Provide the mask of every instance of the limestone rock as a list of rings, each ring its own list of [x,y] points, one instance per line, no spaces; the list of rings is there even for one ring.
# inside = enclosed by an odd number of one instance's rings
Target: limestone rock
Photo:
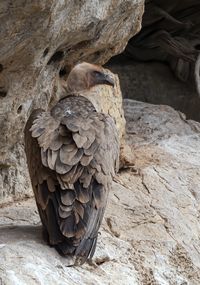
[[[0,279],[2,284],[46,284],[88,284],[109,285],[107,284],[126,285],[168,285],[175,284],[180,285],[187,284],[200,285],[200,224],[199,220],[200,184],[200,123],[187,120],[184,115],[167,106],[158,106],[125,99],[124,104],[127,123],[126,129],[127,131],[126,140],[135,155],[134,164],[131,168],[122,170],[116,178],[110,195],[105,217],[101,227],[97,247],[94,258],[95,265],[86,265],[79,267],[67,267],[68,261],[59,256],[56,251],[43,243],[41,236],[41,229],[34,201],[31,199],[0,209]]]
[[[38,107],[47,108],[57,88],[57,75],[64,76],[77,61],[88,61],[94,63],[103,64],[112,56],[123,51],[128,41],[140,28],[144,5],[144,0],[107,0],[103,1],[91,0],[74,1],[70,0],[23,1],[3,0],[0,5],[0,17],[1,21],[0,38],[0,127],[1,131],[0,148],[0,203],[4,203],[32,193],[29,182],[23,151],[22,139],[24,125],[31,110]]]
[[[177,110],[179,110],[183,113],[189,118],[200,122],[200,99],[196,93],[196,91],[191,84],[187,84],[180,81],[176,79],[171,71],[167,65],[163,63],[157,62],[140,62],[131,60],[122,55],[118,55],[110,60],[106,65],[112,72],[118,74],[123,97],[144,102],[155,104],[169,105],[170,106]]]
[[[122,138],[125,134],[125,123],[124,112],[122,104],[122,96],[119,79],[117,75],[112,73],[108,71],[110,73],[114,80],[115,84],[114,88],[110,88],[109,86],[103,85],[99,85],[98,88],[94,88],[90,91],[90,95],[89,98],[99,112],[102,112],[108,114],[114,118],[116,123],[116,124],[119,134],[120,139],[122,140]]]

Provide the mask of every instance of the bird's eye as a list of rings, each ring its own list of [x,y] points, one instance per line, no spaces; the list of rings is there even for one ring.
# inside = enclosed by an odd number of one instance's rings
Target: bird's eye
[[[93,73],[95,77],[99,77],[101,74],[101,72],[97,71],[93,71]]]

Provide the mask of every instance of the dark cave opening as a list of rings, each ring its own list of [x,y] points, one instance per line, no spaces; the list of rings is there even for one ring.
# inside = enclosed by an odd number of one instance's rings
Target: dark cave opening
[[[192,119],[200,122],[200,97],[197,91],[198,80],[200,81],[199,69],[196,70],[198,60],[200,61],[199,51],[200,41],[200,5],[199,0],[186,0],[180,3],[180,1],[162,1],[150,0],[146,2],[145,12],[143,18],[141,31],[129,41],[128,45],[123,53],[112,58],[105,66],[119,75],[123,97],[154,104],[159,104],[168,105],[185,114],[187,119]]]
[[[187,119],[191,119],[196,121],[200,121],[200,98],[193,86],[192,86],[187,82],[182,82],[175,77],[170,69],[166,64],[158,62],[140,62],[129,59],[122,55],[112,58],[105,66],[118,75],[120,79],[120,83],[123,97],[153,104],[168,105],[185,114]]]

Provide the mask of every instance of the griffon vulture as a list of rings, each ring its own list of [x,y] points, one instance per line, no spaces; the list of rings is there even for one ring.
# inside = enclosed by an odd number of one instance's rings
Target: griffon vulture
[[[34,110],[28,120],[25,127],[25,148],[30,176],[40,217],[47,237],[48,244],[55,247],[59,253],[65,256],[73,256],[75,260],[75,264],[82,264],[88,259],[92,258],[95,250],[98,232],[105,210],[108,194],[111,187],[112,179],[118,167],[119,149],[118,134],[114,120],[108,115],[96,111],[94,106],[87,98],[90,88],[100,84],[114,85],[114,81],[106,72],[102,67],[86,63],[82,63],[75,66],[70,73],[67,80],[67,92],[71,94],[63,98],[48,112],[41,109]]]

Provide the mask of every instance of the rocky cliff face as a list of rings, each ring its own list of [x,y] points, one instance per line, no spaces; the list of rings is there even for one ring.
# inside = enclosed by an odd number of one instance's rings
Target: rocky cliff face
[[[195,89],[196,93],[200,94],[200,77],[199,73],[200,67],[200,59],[199,55],[200,49],[200,30],[199,26],[200,22],[200,5],[199,0],[170,0],[166,1],[160,0],[145,0],[145,11],[142,23],[142,29],[139,34],[132,38],[126,48],[125,53],[130,57],[139,61],[156,61],[165,62],[171,69],[175,77],[181,81],[186,82]]]
[[[191,84],[186,84],[175,78],[173,74],[167,65],[163,63],[155,61],[156,62],[140,62],[131,60],[122,55],[118,55],[110,60],[106,65],[111,71],[119,75],[121,90],[124,98],[127,98],[149,103],[156,104],[168,105],[185,114],[188,119],[192,119],[200,122],[200,98]]]
[[[112,56],[122,51],[131,37],[140,29],[144,0],[113,0],[99,1],[95,0],[67,1],[48,0],[44,1],[12,1],[2,0],[0,6],[0,18],[1,22],[0,35],[0,127],[1,131],[0,146],[0,204],[32,193],[29,184],[23,149],[23,130],[25,122],[31,110],[40,106],[46,109],[57,93],[58,76],[64,76],[77,61],[86,61],[103,64]]]
[[[184,115],[167,106],[159,106],[128,100],[124,104],[127,123],[127,134],[126,139],[135,154],[134,164],[131,169],[125,169],[120,171],[113,184],[113,189],[110,194],[104,220],[100,230],[93,265],[85,264],[80,267],[67,267],[68,263],[66,259],[60,257],[54,249],[47,246],[42,240],[41,227],[34,200],[30,199],[0,209],[0,284],[28,284],[33,285],[42,284],[97,285],[184,285],[200,285],[200,244],[199,240],[200,232],[199,214],[200,190],[200,123],[185,120]]]
[[[23,199],[32,195],[32,191],[29,182],[23,147],[23,128],[26,120],[32,109],[40,106],[47,109],[60,95],[59,83],[60,77],[65,78],[71,66],[80,59],[103,64],[112,56],[122,51],[127,42],[140,28],[144,0],[94,0],[66,1],[62,0],[14,1],[2,0],[0,4],[0,128],[1,132],[0,143],[0,284],[45,284],[151,285],[200,285],[200,226],[199,222],[200,182],[200,124],[191,120],[187,120],[183,114],[167,106],[159,106],[128,100],[123,101],[127,123],[125,140],[129,148],[123,148],[124,159],[130,159],[130,168],[121,169],[113,184],[113,190],[110,194],[106,214],[101,227],[93,265],[85,264],[81,267],[72,268],[67,266],[67,261],[58,255],[54,250],[42,242],[41,227],[34,199]],[[160,80],[153,82],[154,90],[147,80],[154,81],[154,77],[144,77],[145,66],[137,70],[141,73],[138,81],[137,74],[125,66],[123,76],[131,72],[133,74],[126,78],[131,84],[131,94],[140,90],[142,96],[135,97],[144,99],[153,93],[160,98],[160,92],[164,92],[170,83],[164,78],[166,85],[162,85]],[[111,92],[104,87],[96,91],[104,94],[105,104],[104,112],[109,112],[116,117],[121,136],[124,130],[124,120],[121,108],[122,99],[116,75],[116,88]],[[22,200],[6,206],[2,204],[21,198]],[[174,97],[180,89],[173,85]],[[123,81],[123,91],[127,87],[126,80]],[[146,81],[142,88],[140,83]],[[139,85],[133,88],[132,83]]]

